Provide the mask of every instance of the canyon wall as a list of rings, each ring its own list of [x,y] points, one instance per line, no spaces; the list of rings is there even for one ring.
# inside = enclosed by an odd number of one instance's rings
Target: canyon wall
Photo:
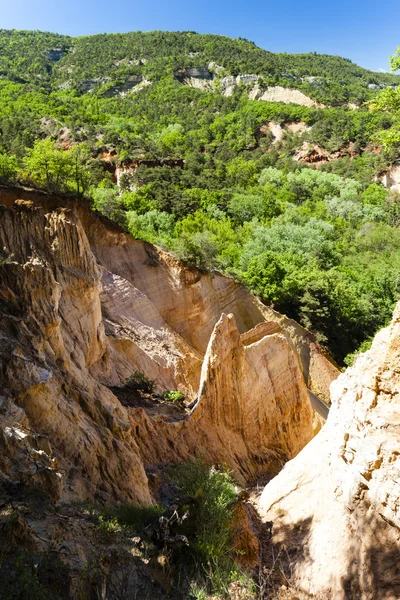
[[[234,281],[219,274],[206,274],[188,267],[164,251],[130,237],[122,229],[89,210],[83,201],[19,190],[10,190],[0,193],[0,254],[0,319],[1,448],[0,471],[5,491],[21,486],[43,486],[53,498],[65,500],[95,498],[105,502],[120,500],[148,503],[151,499],[146,468],[202,453],[211,461],[229,465],[243,483],[263,473],[276,473],[286,460],[296,455],[312,437],[312,412],[306,387],[319,387],[325,395],[337,370],[309,333],[293,322],[261,304]],[[136,370],[155,380],[157,394],[173,389],[180,389],[193,406],[180,412],[153,397],[140,404],[123,385]],[[120,401],[118,391],[124,390],[124,402]]]

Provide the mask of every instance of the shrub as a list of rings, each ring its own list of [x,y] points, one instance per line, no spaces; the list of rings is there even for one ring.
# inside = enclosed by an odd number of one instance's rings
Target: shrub
[[[9,156],[4,154],[0,154],[0,183],[4,184],[9,183],[15,180],[18,169],[18,164],[15,156]]]
[[[126,222],[126,215],[121,198],[118,194],[118,191],[116,187],[99,187],[91,190],[92,199],[92,207],[108,218],[113,220],[122,226],[125,226]]]
[[[156,382],[147,377],[143,372],[139,371],[135,371],[129,379],[126,384],[126,386],[134,389],[142,391],[149,394],[153,393],[155,388]]]
[[[374,338],[370,338],[362,342],[358,349],[354,352],[347,355],[344,359],[344,364],[351,367],[353,365],[356,358],[359,354],[366,352],[370,349]]]
[[[99,515],[98,520],[98,524],[97,529],[107,534],[117,533],[121,531],[121,527],[118,521],[115,517],[108,518],[103,515]]]
[[[174,226],[174,217],[168,213],[159,211],[154,209],[155,210],[150,210],[145,214],[139,214],[133,210],[129,210],[126,214],[127,223],[127,227],[130,233],[133,237],[140,238],[150,241],[157,240],[160,238],[171,236]]]
[[[217,258],[218,249],[216,241],[213,235],[208,231],[204,231],[202,232],[196,232],[191,236],[185,233],[176,241],[174,249],[178,256],[183,260],[193,264],[200,269],[207,270],[212,270],[216,268],[217,264]]]
[[[151,524],[157,522],[164,511],[163,507],[159,506],[158,504],[146,506],[140,506],[132,504],[124,504],[117,507],[109,508],[104,508],[99,518],[102,528],[109,532],[114,531],[118,531],[125,527],[131,528],[138,533],[142,531]]]
[[[185,397],[183,393],[178,390],[170,390],[163,393],[163,399],[178,405],[183,407]]]
[[[205,573],[205,580],[196,583],[203,583],[214,593],[227,593],[231,582],[238,579],[239,572],[233,560],[232,529],[233,513],[232,509],[237,499],[237,492],[230,472],[208,465],[201,457],[194,460],[188,460],[181,464],[169,469],[169,473],[177,487],[178,493],[182,498],[189,497],[187,509],[188,517],[186,521],[186,530],[183,531],[189,540],[189,547],[185,548],[184,552],[177,550],[175,557],[177,563],[180,568],[186,571],[188,567],[197,581],[201,573]]]

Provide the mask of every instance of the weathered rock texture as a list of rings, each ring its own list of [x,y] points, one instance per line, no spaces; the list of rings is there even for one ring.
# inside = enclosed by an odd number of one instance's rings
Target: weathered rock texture
[[[394,191],[399,192],[400,190],[400,164],[395,163],[386,172],[381,175],[380,180],[384,186],[384,187],[389,188]]]
[[[2,475],[11,486],[25,482],[40,485],[45,476],[47,489],[54,498],[91,498],[97,493],[100,497],[126,496],[141,502],[150,501],[147,480],[134,438],[131,434],[128,415],[114,395],[89,374],[92,369],[101,369],[101,364],[107,362],[108,350],[100,305],[101,271],[93,256],[81,224],[72,211],[60,209],[49,213],[22,205],[13,210],[0,208],[0,246],[9,257],[1,267],[0,282],[0,354],[1,358],[0,381],[3,397],[1,408]],[[17,477],[20,470],[25,471],[25,477]]]
[[[284,545],[292,564],[295,583],[307,591],[327,599],[395,600],[400,597],[400,444],[400,305],[398,305],[391,326],[378,334],[370,350],[358,358],[354,366],[341,375],[332,385],[332,407],[325,427],[297,457],[286,465],[279,475],[268,484],[261,497],[260,505],[266,519],[273,521],[273,540]]]
[[[299,90],[295,89],[287,88],[280,86],[273,86],[263,89],[256,85],[249,94],[249,98],[253,100],[257,100],[273,102],[282,102],[286,104],[290,103],[310,107],[324,108],[324,105],[316,102]]]
[[[1,444],[0,473],[6,488],[35,485],[44,486],[53,498],[65,500],[95,498],[105,501],[126,500],[145,503],[152,501],[144,468],[201,453],[215,462],[223,462],[232,467],[243,482],[263,473],[276,471],[286,460],[294,456],[312,437],[312,415],[306,386],[327,389],[337,370],[306,331],[285,317],[269,310],[232,280],[217,274],[209,275],[187,267],[168,254],[148,244],[133,239],[116,226],[90,211],[83,202],[20,191],[3,192],[0,202],[6,205],[0,211],[0,246],[4,260],[0,268],[0,326]],[[155,381],[157,392],[180,388],[195,404],[190,414],[164,410],[162,406],[123,405],[108,387],[122,386],[136,369]]]
[[[261,330],[257,340],[245,346],[245,336],[240,336],[234,317],[223,314],[212,334],[203,364],[198,401],[187,419],[174,421],[151,418],[142,408],[130,410],[130,414],[141,453],[147,463],[163,463],[193,456],[199,451],[210,461],[226,464],[233,468],[242,482],[254,480],[260,473],[277,472],[290,456],[294,456],[312,437],[311,411],[306,388],[297,357],[281,334],[265,335]]]

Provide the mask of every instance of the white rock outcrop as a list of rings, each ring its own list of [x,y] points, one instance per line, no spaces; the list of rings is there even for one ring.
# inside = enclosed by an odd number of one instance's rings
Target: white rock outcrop
[[[252,100],[258,100],[272,102],[281,102],[287,104],[296,104],[308,107],[313,107],[324,108],[324,105],[313,100],[309,97],[299,90],[290,88],[285,88],[281,86],[272,86],[265,89],[256,85],[249,93],[249,98]]]
[[[356,359],[354,366],[341,375],[331,386],[332,407],[325,427],[265,488],[260,500],[260,509],[266,520],[273,522],[273,542],[286,548],[293,574],[293,582],[307,592],[329,600],[394,600],[400,598],[400,321],[400,305],[397,306],[391,326],[378,333],[370,350]]]
[[[400,192],[400,164],[395,163],[382,175],[380,179],[385,188],[389,188],[396,192]]]

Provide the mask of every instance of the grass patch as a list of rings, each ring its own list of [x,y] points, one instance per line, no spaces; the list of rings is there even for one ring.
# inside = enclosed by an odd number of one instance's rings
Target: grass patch
[[[116,507],[108,508],[103,508],[99,517],[100,528],[105,530],[111,533],[120,531],[123,529],[133,530],[137,533],[141,533],[150,525],[157,523],[158,519],[163,513],[165,509],[158,505],[140,506],[132,504],[127,504]]]
[[[182,408],[184,407],[184,403],[185,397],[183,393],[178,390],[170,390],[163,393],[163,399],[173,403]]]

